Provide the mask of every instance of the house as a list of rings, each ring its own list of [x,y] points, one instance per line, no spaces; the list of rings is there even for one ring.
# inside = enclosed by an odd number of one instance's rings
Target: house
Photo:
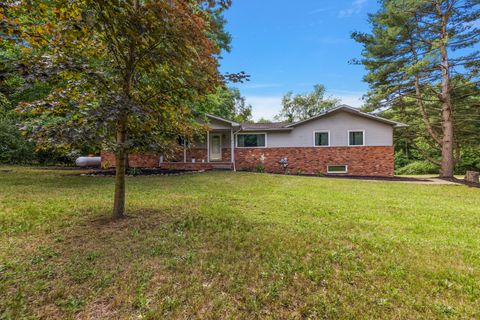
[[[158,167],[167,169],[196,170],[226,169],[235,170],[258,170],[269,172],[304,174],[344,175],[363,176],[394,176],[394,160],[393,133],[395,128],[405,127],[406,125],[367,113],[346,105],[342,105],[312,118],[294,123],[238,123],[212,115],[207,115],[209,131],[204,139],[184,146],[182,151],[169,160],[161,155],[139,154],[129,156],[129,165],[133,167]],[[102,164],[112,166],[114,162],[113,154],[102,153]]]

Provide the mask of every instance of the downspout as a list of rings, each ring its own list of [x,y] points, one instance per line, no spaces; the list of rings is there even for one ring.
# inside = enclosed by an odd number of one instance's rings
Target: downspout
[[[186,143],[186,139],[184,139],[183,144],[183,159],[184,161],[182,162],[186,163],[187,161],[187,156]]]

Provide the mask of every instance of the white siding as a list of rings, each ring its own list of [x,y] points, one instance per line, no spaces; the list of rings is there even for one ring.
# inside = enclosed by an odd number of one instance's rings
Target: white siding
[[[267,145],[272,148],[277,147],[314,147],[314,131],[330,131],[330,146],[348,146],[348,131],[356,130],[361,131],[365,131],[364,141],[366,146],[393,146],[393,126],[345,112],[337,112],[325,117],[307,122],[294,127],[292,131],[288,132],[268,132],[267,137]]]

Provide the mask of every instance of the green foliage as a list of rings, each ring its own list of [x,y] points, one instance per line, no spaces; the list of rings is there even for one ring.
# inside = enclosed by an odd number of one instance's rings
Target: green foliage
[[[147,2],[139,1],[97,1],[87,0],[68,2],[61,0],[40,0],[33,3],[27,0],[16,3],[8,8],[5,15],[9,23],[6,31],[19,37],[16,45],[21,47],[22,64],[30,78],[47,81],[48,96],[36,96],[28,91],[19,98],[22,102],[18,108],[24,116],[24,131],[36,139],[38,148],[47,150],[54,148],[75,150],[87,144],[94,146],[124,152],[147,151],[167,152],[176,147],[176,139],[179,135],[191,138],[200,128],[195,124],[189,107],[232,77],[238,79],[241,75],[220,76],[218,69],[218,59],[222,49],[229,49],[230,36],[224,30],[223,12],[229,5],[229,1],[196,1],[191,3],[181,0]]]
[[[394,172],[398,175],[413,175],[434,174],[438,174],[439,172],[439,167],[427,161],[414,161],[405,166],[398,169]]]
[[[304,120],[315,116],[331,108],[339,105],[340,101],[338,98],[329,97],[325,97],[326,90],[323,85],[315,85],[313,91],[308,93],[294,95],[293,92],[289,92],[283,96],[282,101],[283,107],[279,115],[276,116],[277,119],[283,121],[292,122]]]
[[[0,93],[0,117],[6,117],[8,112],[11,110],[11,103],[9,99],[2,93]]]
[[[263,118],[263,117],[259,119],[255,122],[258,123],[263,123],[265,124],[272,123],[272,121],[266,118]]]
[[[265,166],[262,164],[260,163],[256,165],[255,168],[255,172],[260,173],[264,173],[265,171]]]
[[[477,145],[476,147],[470,147],[462,149],[461,154],[461,160],[457,165],[457,166],[456,170],[458,174],[465,174],[466,171],[471,170],[476,171],[480,171],[480,146]]]
[[[0,116],[0,163],[7,164],[23,164],[30,163],[35,160],[36,156],[33,143],[26,140],[21,134],[17,127],[17,124],[15,120],[7,117]]]
[[[364,79],[371,87],[367,96],[367,110],[381,110],[392,118],[410,125],[396,139],[395,143],[408,150],[417,149],[421,154],[421,159],[441,163],[446,175],[450,175],[455,153],[474,144],[479,144],[473,137],[477,134],[480,121],[480,94],[479,79],[480,51],[474,50],[480,41],[480,28],[476,22],[480,14],[480,3],[476,0],[440,1],[410,0],[382,0],[379,11],[370,15],[371,33],[353,32],[352,38],[363,45],[362,58],[356,63],[363,64],[368,72]]]
[[[198,111],[208,113],[230,120],[240,123],[248,122],[252,120],[252,106],[246,104],[245,98],[241,94],[239,89],[235,88],[228,88],[218,87],[216,92],[205,97],[202,101],[195,104],[194,109]]]

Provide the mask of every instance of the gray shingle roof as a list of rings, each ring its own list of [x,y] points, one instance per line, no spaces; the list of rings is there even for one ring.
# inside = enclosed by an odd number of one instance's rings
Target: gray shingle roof
[[[289,124],[288,123],[280,122],[276,122],[274,123],[243,123],[241,126],[243,131],[270,130],[292,130],[290,129],[285,127]]]

